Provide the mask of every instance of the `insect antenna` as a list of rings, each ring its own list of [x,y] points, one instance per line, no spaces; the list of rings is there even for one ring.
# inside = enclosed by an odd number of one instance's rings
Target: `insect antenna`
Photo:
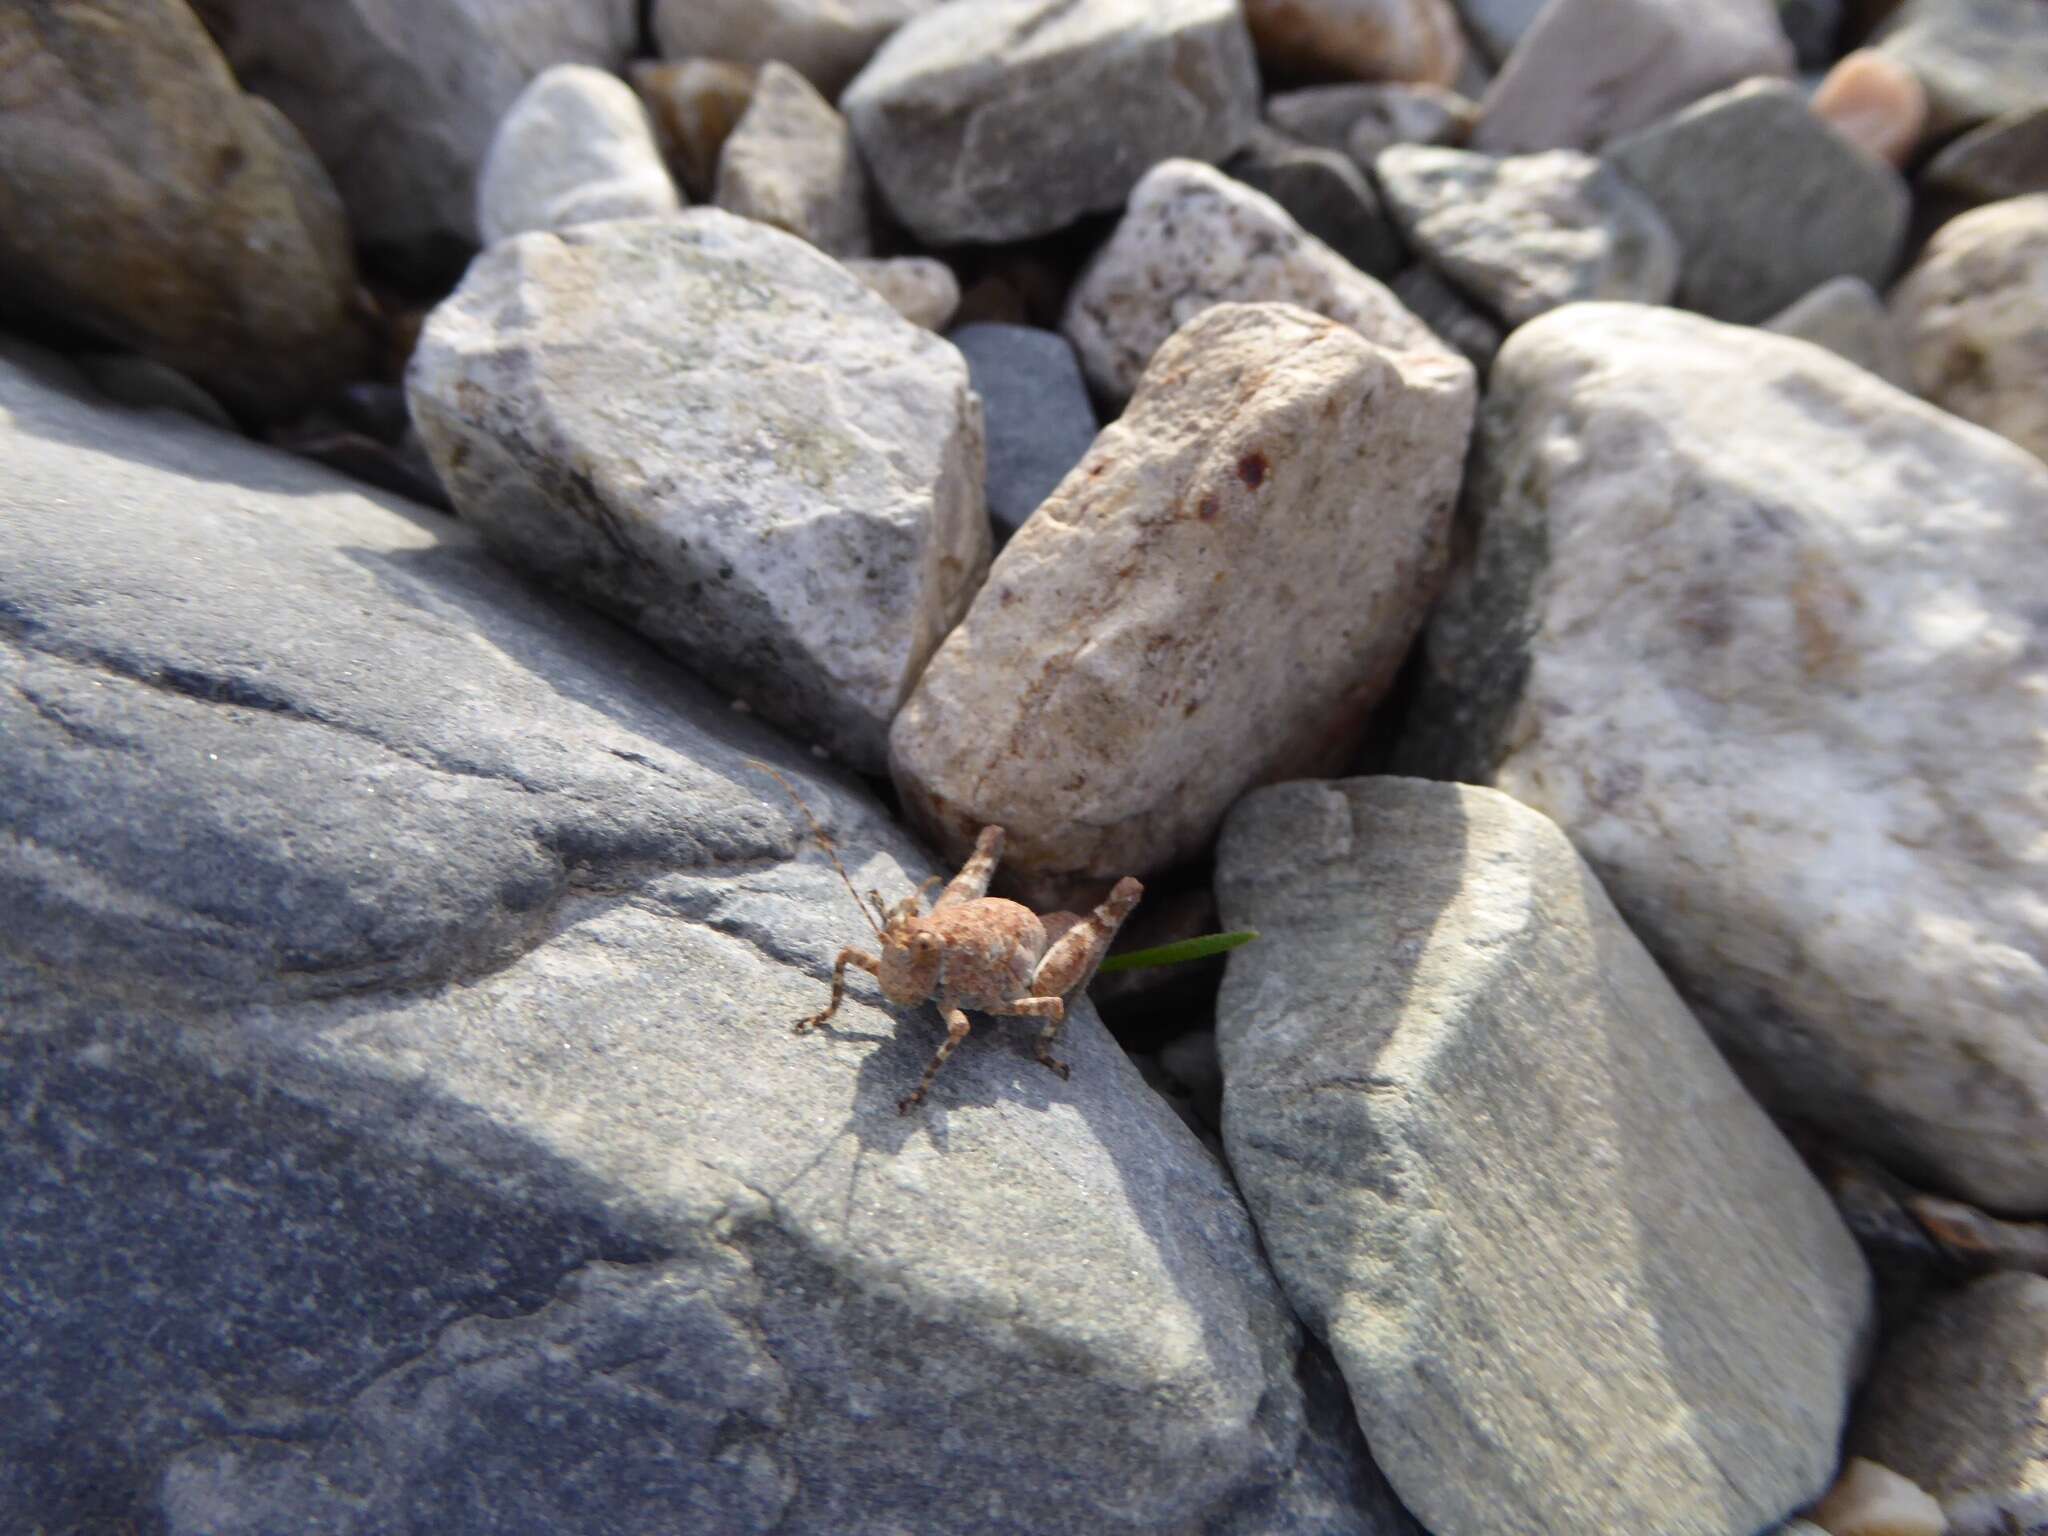
[[[839,858],[833,840],[788,779],[775,768],[757,759],[748,759],[749,764],[770,776],[782,787],[803,814],[810,825],[815,842],[827,855],[862,915],[879,941],[883,936],[861,900]],[[880,906],[879,895],[875,902]]]

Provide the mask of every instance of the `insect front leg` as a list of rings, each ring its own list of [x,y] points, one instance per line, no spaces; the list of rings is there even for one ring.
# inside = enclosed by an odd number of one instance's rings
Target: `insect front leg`
[[[926,1067],[916,1089],[899,1102],[899,1115],[906,1115],[923,1100],[932,1082],[949,1057],[970,1032],[970,1024],[964,1012],[957,1007],[945,1007],[944,1014],[949,1034]]]
[[[843,999],[846,968],[852,964],[872,974],[878,974],[880,962],[876,957],[849,947],[839,951],[834,964],[830,999],[826,1008],[796,1023],[793,1032],[799,1035],[823,1026],[838,1010]]]

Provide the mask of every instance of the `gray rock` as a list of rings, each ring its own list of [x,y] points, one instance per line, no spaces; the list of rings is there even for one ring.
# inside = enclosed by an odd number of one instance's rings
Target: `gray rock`
[[[357,238],[383,260],[428,276],[455,276],[476,241],[476,178],[500,120],[531,79],[554,63],[586,63],[616,69],[637,43],[639,0],[358,0],[192,0],[193,7],[213,30],[243,86],[275,103],[303,134],[335,180]]]
[[[1978,1280],[1962,1292],[1930,1303],[1912,1327],[1888,1345],[1865,1390],[1848,1448],[1913,1479],[1942,1502],[1952,1536],[1994,1536],[2039,1530],[2048,1524],[2048,1426],[2041,1409],[2048,1392],[2048,1278],[2007,1273]]]
[[[856,879],[902,893],[929,867],[874,806],[607,624],[518,580],[459,525],[197,425],[78,406],[0,366],[0,768],[1,840],[0,1221],[8,1326],[0,1329],[0,1526],[10,1531],[147,1530],[182,1536],[833,1531],[1395,1533],[1353,1423],[1330,1405],[1221,1169],[1146,1088],[1085,1005],[1068,1022],[1071,1083],[1047,1075],[1002,1025],[976,1029],[917,1119],[894,1112],[938,1034],[929,1012],[882,1012],[859,980],[841,1033],[797,1039],[786,1026],[824,996],[829,955],[868,932],[791,805],[748,759],[776,761],[835,832]]]
[[[1384,286],[1302,229],[1276,201],[1204,164],[1174,159],[1152,168],[1133,192],[1126,213],[1069,293],[1061,329],[1073,344],[1093,389],[1116,406],[1128,398],[1153,355],[1179,327],[1213,304],[1271,302],[1298,305],[1350,326],[1368,339],[1395,351],[1446,351],[1445,345]]]
[[[799,72],[772,60],[761,68],[746,112],[725,141],[719,159],[714,202],[728,211],[778,227],[837,257],[865,257],[872,248],[868,183],[847,123]]]
[[[1571,149],[1505,159],[1447,148],[1405,145],[1384,150],[1375,164],[1376,179],[1409,247],[1457,287],[1512,328],[1566,302],[1605,299],[1661,304],[1670,299],[1680,275],[1676,240],[1655,207],[1601,161]]]
[[[408,381],[414,417],[456,508],[505,556],[610,611],[779,723],[868,770],[881,767],[888,723],[937,643],[965,609],[989,560],[980,412],[955,349],[905,320],[844,267],[784,233],[713,208],[659,220],[624,221],[520,238],[489,249],[425,327]]]
[[[1266,102],[1266,119],[1271,126],[1296,139],[1319,147],[1349,152],[1355,131],[1383,140],[1373,150],[1395,142],[1462,142],[1477,111],[1470,100],[1446,88],[1414,83],[1343,83],[1304,87],[1272,95]],[[1369,170],[1371,154],[1357,161]]]
[[[1954,413],[1998,433],[2048,462],[2048,192],[1983,206],[1948,222],[1933,236],[1913,268],[1892,292],[1892,317],[1908,354],[1913,385],[1922,395]]]
[[[0,286],[7,312],[85,332],[182,372],[248,418],[280,420],[308,407],[368,365],[368,337],[359,320],[356,272],[347,224],[333,187],[303,141],[270,104],[242,92],[212,41],[182,0],[113,0],[105,6],[11,7],[3,23],[4,106],[0,106]]]
[[[972,385],[984,402],[987,443],[986,495],[990,514],[1004,535],[1013,534],[1081,460],[1093,443],[1099,427],[1078,362],[1069,344],[1057,333],[1026,326],[987,323],[964,326],[949,335],[968,363]]]
[[[1595,148],[1612,137],[1653,122],[1715,90],[1758,75],[1788,75],[1793,55],[1769,0],[1552,0],[1540,11],[1482,101],[1473,147],[1495,153],[1517,153],[1559,148]]]
[[[1245,797],[1227,821],[1217,860],[1218,895],[1225,926],[1257,928],[1261,941],[1233,953],[1218,1004],[1226,1151],[1277,1273],[1307,1326],[1331,1345],[1375,1454],[1401,1498],[1428,1529],[1494,1536],[1633,1530],[1747,1536],[1826,1490],[1872,1314],[1869,1273],[1827,1196],[1730,1070],[1555,824],[1492,790],[1398,778],[1276,785]]]
[[[1428,265],[1419,263],[1403,271],[1392,283],[1392,291],[1401,303],[1423,320],[1432,331],[1459,351],[1472,363],[1483,379],[1507,334],[1500,322],[1479,309]]]
[[[1936,155],[1921,173],[1922,184],[1931,190],[1970,203],[1994,202],[2048,190],[2048,104],[2011,113],[1986,123],[1955,140]]]
[[[826,96],[835,98],[888,36],[905,22],[933,8],[941,0],[652,0],[652,33],[663,56],[669,59],[708,58],[758,65],[777,60],[801,72]]]
[[[2048,106],[2048,9],[2037,0],[1905,0],[1880,27],[1872,41],[1914,72],[1928,92],[1930,134],[1938,140],[1968,127],[2011,113]]]
[[[1864,368],[1898,387],[1911,389],[1911,372],[1904,345],[1880,295],[1862,278],[1845,276],[1826,282],[1763,324],[1765,329],[1814,343]]]
[[[1258,76],[1237,0],[950,0],[899,30],[840,99],[871,172],[900,222],[927,244],[1014,241],[1060,229],[1083,215],[1118,207],[1153,163],[1176,156],[1219,162],[1245,143],[1258,119]]]
[[[1497,67],[1506,61],[1543,8],[1545,0],[1457,0],[1457,5],[1468,32],[1484,55]]]
[[[1273,199],[1304,229],[1360,270],[1381,278],[1391,277],[1405,262],[1405,253],[1376,193],[1359,166],[1346,153],[1299,143],[1273,128],[1257,127],[1249,144],[1222,167],[1228,175]]]
[[[1798,67],[1810,71],[1825,71],[1839,55],[1838,36],[1843,20],[1843,0],[1777,0],[1778,19],[1793,47]]]
[[[1796,88],[1780,82],[1754,81],[1707,98],[1682,113],[1611,144],[1605,157],[1654,200],[1678,238],[1682,260],[1681,303],[1712,317],[1751,324],[1765,320],[1829,279],[1850,274],[1882,287],[1896,270],[1911,211],[1911,196],[1896,171],[1848,143],[1812,115]]]
[[[486,245],[523,233],[621,218],[652,217],[678,212],[682,201],[657,145],[649,116],[633,89],[609,71],[574,64],[553,66],[536,77],[512,104],[498,128],[478,179],[477,229]]]
[[[1541,318],[1513,334],[1495,362],[1465,489],[1472,554],[1433,617],[1403,766],[1436,777],[1495,784],[1564,825],[1634,926],[1751,1080],[1779,1106],[1914,1179],[2008,1212],[2048,1209],[2048,901],[2048,858],[2029,830],[2048,817],[2048,659],[2032,642],[2048,545],[2048,466],[1809,344],[1650,306],[1580,305]]]

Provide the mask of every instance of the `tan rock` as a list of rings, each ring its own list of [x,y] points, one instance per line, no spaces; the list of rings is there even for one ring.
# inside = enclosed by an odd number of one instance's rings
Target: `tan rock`
[[[2048,192],[1986,205],[1950,221],[1935,234],[1916,265],[1892,294],[1892,313],[1905,340],[1917,392],[1945,409],[1997,432],[2048,461]]]
[[[1939,1503],[1913,1481],[1860,1456],[1848,1460],[1835,1486],[1806,1517],[1831,1536],[1943,1536],[1948,1524]]]
[[[1923,86],[1912,72],[1883,52],[1861,48],[1843,57],[1826,75],[1810,103],[1814,113],[1844,137],[1893,166],[1904,167],[1912,160],[1928,120],[1928,98]]]
[[[756,68],[721,60],[698,58],[660,63],[641,61],[631,67],[631,80],[654,121],[657,138],[675,176],[689,197],[701,201],[711,199],[722,145],[746,112],[754,87]]]
[[[957,278],[946,264],[931,257],[898,257],[890,258],[853,258],[844,263],[907,320],[933,332],[943,332],[960,307],[961,294]]]
[[[1007,546],[967,616],[937,652],[891,730],[891,770],[909,813],[947,849],[965,848],[990,821],[1009,829],[1004,871],[1033,899],[1065,902],[1122,873],[1145,876],[1201,853],[1230,804],[1251,784],[1325,769],[1342,758],[1394,675],[1437,587],[1475,401],[1474,371],[1458,357],[1382,350],[1343,326],[1293,306],[1226,304],[1207,309],[1163,346],[1125,412]]]
[[[798,71],[772,61],[761,68],[747,112],[728,137],[720,155],[714,202],[728,211],[776,226],[836,256],[863,256],[872,248],[868,183],[846,121]]]
[[[334,187],[298,133],[270,103],[241,93],[221,54],[183,0],[109,0],[92,5],[0,8],[0,287],[12,307],[57,318],[166,363],[245,414],[275,418],[293,414],[368,365],[367,333],[358,320],[355,266],[346,218]]]
[[[1390,81],[1417,81],[1448,87],[1458,79],[1465,59],[1465,42],[1455,11],[1448,0],[1245,0],[1244,12],[1262,62],[1273,68],[1302,74]]]
[[[835,96],[893,31],[910,19],[934,7],[941,0],[653,0],[650,23],[661,52],[670,59],[704,54],[758,65],[776,59],[796,69],[828,96]]]
[[[1368,339],[1396,350],[1446,350],[1443,343],[1385,287],[1309,234],[1272,199],[1208,166],[1187,160],[1167,160],[1150,170],[1133,192],[1124,218],[1072,290],[1062,324],[1095,390],[1114,402],[1128,397],[1156,350],[1181,326],[1210,305],[1227,302],[1295,304],[1350,326]]]

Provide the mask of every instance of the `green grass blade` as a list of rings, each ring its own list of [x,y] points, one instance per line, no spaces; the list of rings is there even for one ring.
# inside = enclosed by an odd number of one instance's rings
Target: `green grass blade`
[[[1158,947],[1115,955],[1104,960],[1098,970],[1103,974],[1190,962],[1226,952],[1256,939],[1260,936],[1256,931],[1241,930],[1200,936]]]

